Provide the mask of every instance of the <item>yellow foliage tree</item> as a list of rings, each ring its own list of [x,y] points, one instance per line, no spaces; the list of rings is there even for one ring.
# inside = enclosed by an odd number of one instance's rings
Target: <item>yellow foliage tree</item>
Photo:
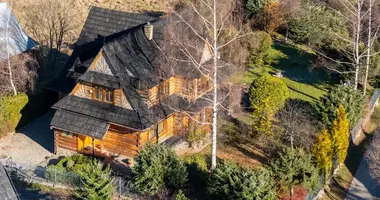
[[[271,130],[272,124],[272,119],[274,114],[273,110],[269,104],[269,98],[266,98],[260,107],[256,106],[253,106],[254,110],[253,115],[254,121],[253,125],[253,129],[259,132],[260,133],[264,133],[268,135],[270,135],[272,132],[272,128]]]
[[[343,163],[345,159],[347,154],[347,150],[349,146],[349,122],[347,118],[347,115],[343,106],[344,105],[339,105],[339,106],[336,112],[337,112],[336,118],[333,122],[333,125],[331,130],[331,134],[333,145],[334,155],[338,156],[337,157],[337,163],[339,164]]]
[[[326,176],[327,176],[329,170],[331,170],[333,162],[333,144],[331,140],[330,135],[326,129],[325,128],[317,137],[316,142],[313,148],[312,152],[318,167],[323,171],[324,171]]]

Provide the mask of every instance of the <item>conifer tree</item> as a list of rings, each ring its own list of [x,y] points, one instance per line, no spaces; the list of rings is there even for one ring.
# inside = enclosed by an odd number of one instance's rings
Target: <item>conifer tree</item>
[[[105,167],[100,161],[93,159],[92,164],[88,164],[82,169],[84,170],[80,173],[83,186],[76,191],[75,195],[78,199],[89,200],[111,200],[113,193],[113,181],[111,177],[111,170],[109,166]]]
[[[324,129],[317,137],[316,142],[314,146],[312,151],[317,165],[325,174],[327,176],[329,169],[330,171],[332,167],[333,157],[333,153],[332,142],[329,134],[327,130],[328,129]]]
[[[338,165],[343,163],[345,159],[347,154],[347,150],[349,146],[349,122],[344,108],[343,105],[339,105],[339,107],[337,110],[336,118],[333,122],[332,131],[331,129],[331,134],[333,145],[334,155],[337,156],[337,161]]]
[[[268,97],[267,99],[263,100],[263,104],[261,108],[260,109],[256,108],[254,108],[253,115],[254,121],[253,126],[254,130],[255,130],[261,133],[270,134],[271,132],[272,123],[273,113],[272,109],[269,105],[268,101]]]
[[[290,199],[292,199],[293,187],[299,185],[300,185],[306,188],[310,191],[314,191],[317,187],[319,178],[318,171],[314,164],[312,160],[312,155],[308,154],[303,150],[299,148],[291,149],[293,148],[288,148],[283,152],[279,153],[279,154],[270,164],[274,173],[277,183],[281,185],[286,187],[290,192]]]

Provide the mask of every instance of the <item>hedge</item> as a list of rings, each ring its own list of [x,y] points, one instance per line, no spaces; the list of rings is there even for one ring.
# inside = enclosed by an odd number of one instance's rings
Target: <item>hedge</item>
[[[26,94],[21,93],[15,96],[6,96],[0,97],[0,137],[5,134],[10,132],[14,132],[21,118],[21,111],[28,102],[28,98]]]

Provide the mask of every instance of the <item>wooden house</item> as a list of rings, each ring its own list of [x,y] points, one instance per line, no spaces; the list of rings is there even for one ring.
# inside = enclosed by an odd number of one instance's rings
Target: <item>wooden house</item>
[[[205,97],[209,98],[212,84],[204,74],[196,70],[190,70],[191,65],[171,66],[162,61],[166,56],[161,47],[163,42],[168,42],[163,39],[164,29],[167,22],[166,17],[126,13],[93,7],[85,24],[72,56],[68,64],[68,74],[65,78],[74,80],[74,88],[53,107],[56,111],[51,123],[51,127],[54,131],[55,139],[55,149],[66,149],[87,154],[118,155],[133,157],[148,143],[162,143],[186,134],[190,126],[197,124],[210,132],[210,125],[203,125],[211,121],[211,103]],[[207,65],[211,54],[210,49],[206,47],[200,58],[205,65]]]

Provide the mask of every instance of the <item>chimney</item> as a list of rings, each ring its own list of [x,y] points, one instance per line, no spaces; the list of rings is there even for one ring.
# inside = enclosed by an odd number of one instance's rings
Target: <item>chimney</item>
[[[144,30],[145,36],[149,39],[147,40],[152,40],[153,38],[153,30],[154,26],[149,22],[147,22],[148,23],[144,26]]]

